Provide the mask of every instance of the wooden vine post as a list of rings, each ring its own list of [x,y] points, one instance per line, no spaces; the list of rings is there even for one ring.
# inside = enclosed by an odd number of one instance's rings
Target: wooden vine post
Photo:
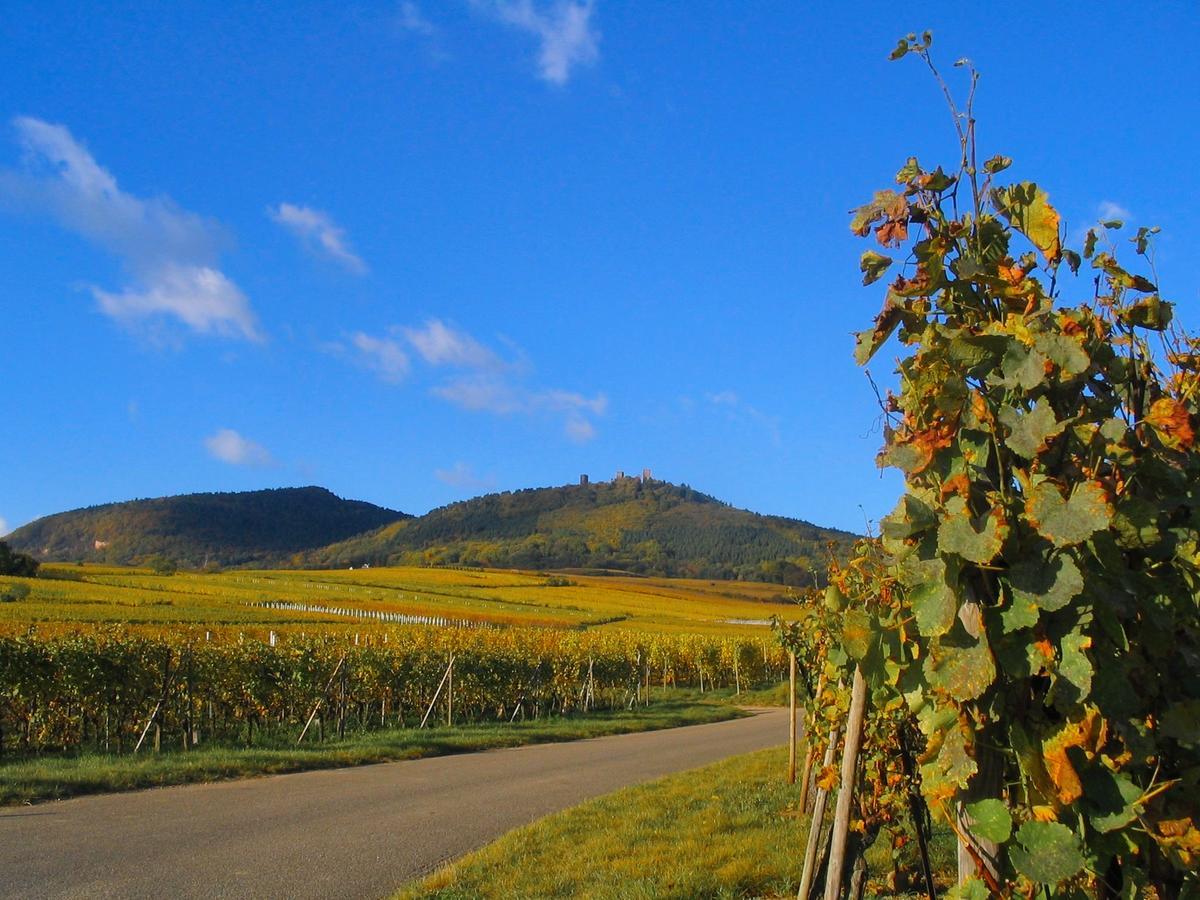
[[[828,792],[825,788],[818,786],[811,820],[799,890],[797,894],[798,900],[807,900],[814,880],[820,836],[824,822],[824,815],[828,798]],[[835,725],[830,731],[823,761],[824,768],[832,765],[841,728]]]
[[[316,702],[296,743],[298,744],[302,743],[307,732],[318,712],[326,695],[328,692],[346,659],[346,654],[344,653],[339,659],[326,684],[323,692]],[[211,717],[211,705],[210,707],[210,719]]]
[[[856,667],[853,681],[850,710],[847,718],[846,737],[842,760],[840,787],[832,830],[831,847],[825,887],[825,900],[838,900],[841,892],[841,882],[850,823],[851,807],[856,779],[858,755],[863,735],[867,694],[867,686],[860,667]]]
[[[797,733],[796,679],[797,669],[796,656],[794,652],[789,652],[789,750],[787,782],[790,786],[796,783],[796,749]]]
[[[812,771],[815,760],[815,752],[810,746],[806,752],[804,768],[802,774],[801,793],[797,808],[802,812],[806,810],[811,788]],[[823,694],[826,683],[826,676],[823,670],[818,680],[816,692],[812,699],[813,707],[806,721],[805,730],[806,735],[811,733],[816,723],[816,704]]]
[[[420,724],[419,728],[425,728],[443,688],[451,676],[454,659],[454,655],[452,653],[446,670]]]

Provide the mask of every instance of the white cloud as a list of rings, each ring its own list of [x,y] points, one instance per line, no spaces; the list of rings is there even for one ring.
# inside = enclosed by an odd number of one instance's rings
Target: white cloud
[[[327,213],[310,207],[296,205],[284,202],[267,210],[271,219],[293,233],[312,252],[336,262],[354,274],[365,274],[367,270],[366,264],[350,248],[343,229],[335,223]]]
[[[590,398],[578,393],[554,389],[542,390],[529,388],[506,375],[490,373],[474,373],[453,378],[433,388],[434,395],[465,410],[503,416],[516,414],[529,415],[562,415],[565,434],[574,442],[583,443],[595,437],[597,431],[587,415],[601,416],[607,411],[608,400],[602,393]]]
[[[102,311],[125,325],[158,325],[174,319],[201,333],[261,341],[255,317],[246,296],[215,266],[226,237],[217,222],[182,209],[165,197],[140,198],[121,190],[114,175],[100,165],[65,127],[29,117],[19,117],[13,121],[25,155],[23,169],[0,172],[0,194],[18,206],[52,216],[64,226],[120,258],[131,277],[131,284],[119,292],[90,288]]]
[[[434,471],[435,478],[443,483],[456,488],[471,490],[485,490],[495,486],[495,480],[490,476],[478,476],[470,465],[460,461],[449,468],[439,468]]]
[[[499,368],[503,365],[499,357],[466,333],[448,326],[438,319],[429,319],[422,328],[404,328],[403,332],[406,339],[427,363],[434,366],[448,365],[457,367],[478,369]]]
[[[391,328],[390,336],[376,337],[358,331],[349,337],[350,348],[340,342],[324,345],[327,352],[353,359],[360,365],[374,372],[384,381],[399,383],[410,374],[411,363],[401,339],[429,369],[448,369],[452,371],[429,389],[433,395],[461,409],[501,416],[521,415],[560,418],[567,436],[578,443],[594,438],[596,431],[591,419],[606,414],[608,402],[603,393],[590,397],[577,392],[532,386],[527,383],[530,368],[521,350],[503,341],[512,359],[507,359],[466,332],[436,319],[429,319],[420,327]]]
[[[1128,222],[1132,218],[1132,214],[1128,209],[1113,201],[1109,200],[1104,200],[1098,206],[1098,216],[1101,221],[1113,220],[1114,219],[1124,222]]]
[[[595,429],[591,422],[581,416],[575,415],[569,415],[565,423],[565,431],[568,438],[577,443],[586,443],[595,437]]]
[[[568,81],[573,67],[594,63],[599,57],[598,43],[599,34],[592,20],[595,4],[590,0],[558,0],[541,9],[530,0],[494,0],[490,3],[477,0],[477,4],[490,12],[501,21],[536,37],[539,42],[538,64],[540,77],[549,82],[561,85]]]
[[[728,421],[739,425],[754,424],[766,430],[774,445],[778,446],[782,444],[781,429],[781,417],[765,413],[745,401],[733,390],[727,389],[712,393],[705,394],[705,398],[712,407],[722,411],[723,417]],[[691,404],[684,404],[684,409],[692,410]]]
[[[405,0],[400,5],[398,20],[400,27],[404,30],[427,37],[433,36],[437,30],[433,23],[425,17],[418,4],[409,0]]]
[[[361,365],[374,372],[383,380],[390,383],[398,383],[406,377],[410,369],[410,362],[408,356],[397,341],[388,337],[379,338],[361,332],[357,332],[349,338],[357,353],[356,358]]]
[[[739,398],[736,392],[727,389],[716,393],[711,393],[706,395],[707,399],[714,405],[723,406],[737,406],[739,403]]]
[[[253,466],[263,466],[272,464],[272,457],[265,447],[244,437],[234,430],[225,428],[204,439],[204,444],[211,456],[230,465]]]
[[[2,517],[0,517],[0,537],[6,536],[11,530],[6,520]]]
[[[237,286],[218,270],[202,266],[178,266],[169,264],[154,273],[142,288],[113,294],[95,287],[93,291],[102,312],[121,323],[131,325],[159,314],[172,315],[198,333],[258,339],[254,318],[247,299]]]
[[[432,389],[435,395],[461,408],[471,411],[480,411],[500,415],[506,415],[521,411],[524,405],[511,384],[499,377],[483,375],[456,377]]]

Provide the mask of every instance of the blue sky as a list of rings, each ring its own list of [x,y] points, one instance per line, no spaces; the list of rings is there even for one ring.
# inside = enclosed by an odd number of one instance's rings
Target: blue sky
[[[931,27],[943,65],[968,55],[983,73],[978,100],[982,151],[1014,156],[1013,179],[1034,179],[1048,189],[1072,236],[1115,209],[1132,223],[1163,226],[1157,262],[1165,293],[1196,326],[1200,268],[1187,220],[1200,194],[1200,8],[1193,3],[1014,3],[1000,16],[983,4],[510,2],[74,4],[9,0],[0,41],[0,309],[3,313],[0,532],[54,511],[135,496],[310,484],[414,513],[481,492],[560,483],[646,468],[744,507],[857,530],[892,507],[900,482],[873,467],[879,437],[871,388],[852,360],[850,332],[867,326],[882,300],[882,285],[861,288],[847,211],[887,184],[908,155],[954,164],[953,131],[935,85],[914,60],[886,61],[900,33]],[[886,384],[886,358],[871,369]]]

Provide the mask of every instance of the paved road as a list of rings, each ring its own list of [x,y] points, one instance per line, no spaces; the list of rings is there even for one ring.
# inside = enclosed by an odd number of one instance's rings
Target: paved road
[[[771,710],[740,720],[637,734],[333,770],[88,797],[23,808],[0,808],[0,896],[25,898],[196,897],[378,898],[389,894],[405,882],[486,843],[517,826],[620,787],[786,742],[787,710]]]

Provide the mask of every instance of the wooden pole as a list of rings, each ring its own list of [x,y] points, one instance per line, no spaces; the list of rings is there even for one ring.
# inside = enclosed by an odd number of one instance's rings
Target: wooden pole
[[[447,706],[447,726],[452,726],[453,706],[453,673],[454,655],[451,653],[448,669],[447,688],[447,695],[448,699]]]
[[[915,767],[906,736],[906,728],[902,725],[898,731],[898,741],[901,757],[902,769],[908,781],[907,789],[910,813],[916,833],[923,875],[926,885],[926,892],[929,900],[936,900],[936,894],[926,835],[927,812],[925,804],[914,781]]]
[[[797,736],[796,732],[797,720],[796,685],[797,663],[795,653],[789,651],[789,750],[787,783],[792,786],[796,782],[796,750]]]
[[[811,788],[812,774],[812,768],[815,761],[815,755],[810,749],[806,754],[801,787],[801,796],[798,807],[801,812],[805,811]],[[817,706],[823,694],[826,683],[826,676],[823,670],[819,678],[815,695],[811,698],[812,706],[805,728],[807,734],[811,732],[816,723]]]
[[[828,792],[824,788],[818,787],[816,794],[813,813],[811,818],[800,888],[797,895],[798,900],[807,900],[815,874],[817,854],[828,796]],[[832,765],[840,730],[836,725],[830,730],[829,738],[823,761],[823,768]]]
[[[451,660],[434,696],[423,718],[419,727],[424,728],[431,714],[443,687],[450,674],[453,661],[453,655],[451,655]]]
[[[833,826],[831,849],[825,887],[825,900],[838,900],[841,893],[841,885],[850,821],[851,806],[856,778],[858,755],[862,740],[866,702],[866,683],[860,668],[856,667],[853,682],[850,708],[847,720],[846,737],[842,761],[840,786]]]
[[[298,739],[297,744],[301,744],[318,711],[323,701],[346,658],[344,653],[339,660],[329,678],[321,695],[317,700]]]

